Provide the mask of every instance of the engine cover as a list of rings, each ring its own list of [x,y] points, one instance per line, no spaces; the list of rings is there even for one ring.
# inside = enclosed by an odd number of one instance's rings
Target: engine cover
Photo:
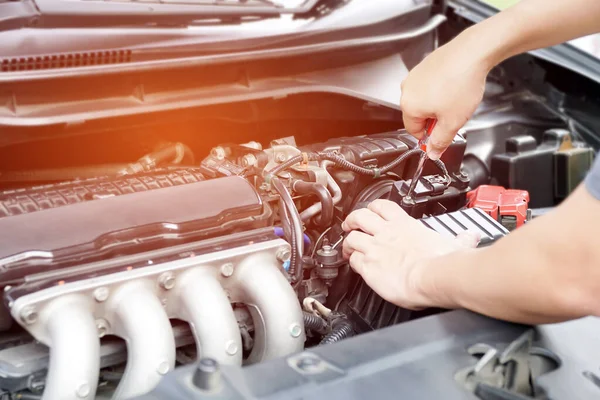
[[[205,237],[227,234],[235,230],[248,230],[266,226],[270,211],[252,185],[242,177],[228,177],[99,199],[0,219],[1,265],[3,269],[2,284],[13,284],[28,274],[46,272],[51,269],[115,255],[141,251]]]

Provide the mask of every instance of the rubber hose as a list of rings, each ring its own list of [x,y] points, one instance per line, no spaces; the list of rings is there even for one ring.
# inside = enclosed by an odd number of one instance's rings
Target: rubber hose
[[[303,251],[303,236],[302,223],[298,211],[288,190],[278,178],[274,177],[272,181],[273,187],[279,195],[282,202],[285,207],[291,226],[291,242],[292,250],[290,260],[290,265],[289,272],[293,279],[292,287],[296,287],[301,283],[303,275],[303,267],[302,263]]]
[[[194,155],[190,148],[182,143],[171,143],[151,153],[147,154],[134,163],[128,164],[126,168],[124,168],[117,173],[120,175],[133,175],[140,172],[153,169],[165,163],[184,164],[194,164]]]
[[[194,155],[189,147],[182,143],[172,143],[146,156],[157,165],[167,162],[174,162],[178,161],[177,164],[194,164]]]
[[[332,344],[354,335],[354,330],[349,322],[345,321],[340,321],[342,322],[337,323],[330,333],[328,334],[321,340],[320,345]]]
[[[303,312],[303,318],[305,327],[314,331],[319,332],[323,332],[327,326],[327,322],[322,318],[316,315],[307,312]]]
[[[315,221],[321,228],[328,228],[332,224],[334,216],[334,205],[332,196],[325,186],[319,183],[300,181],[302,180],[295,180],[292,186],[295,191],[301,194],[313,194],[317,196],[321,204],[321,214],[316,216],[315,217]]]
[[[275,176],[286,169],[304,160],[305,159],[304,155],[300,154],[291,158],[279,165],[266,172],[266,176]],[[306,153],[307,161],[315,161],[319,160],[319,156],[314,153]]]

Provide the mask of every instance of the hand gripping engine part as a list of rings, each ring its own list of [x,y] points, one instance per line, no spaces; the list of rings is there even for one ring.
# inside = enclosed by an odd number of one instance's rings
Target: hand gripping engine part
[[[482,185],[476,189],[467,193],[467,207],[472,208],[478,208],[485,212],[508,229],[512,230],[523,225],[528,219],[528,213],[529,193],[523,190],[507,189],[500,186]]]
[[[242,359],[241,335],[231,303],[246,304],[255,324],[254,346],[245,362],[252,363],[271,359],[302,350],[305,341],[303,314],[295,293],[287,281],[276,255],[283,249],[289,250],[289,245],[281,239],[274,239],[134,269],[80,280],[70,277],[68,282],[38,290],[39,284],[34,284],[28,293],[26,284],[8,290],[6,295],[12,298],[11,314],[34,338],[50,348],[50,360],[43,400],[93,399],[95,395],[100,359],[100,344],[96,321],[103,320],[103,335],[114,334],[126,340],[128,357],[126,368],[113,399],[125,399],[150,391],[175,365],[175,339],[169,319],[179,319],[190,322],[200,357],[210,357],[222,364],[241,365]],[[225,276],[220,273],[222,265],[233,265],[233,272]],[[172,277],[172,284],[163,285],[165,273]],[[107,295],[99,298],[95,295],[100,287]]]
[[[398,307],[384,300],[371,289],[358,274],[354,274],[353,279],[349,286],[349,296],[347,302],[341,309],[348,317],[354,327],[359,333],[378,329],[439,312],[439,309],[429,309],[418,311],[413,311]],[[469,231],[479,235],[481,239],[479,243],[479,247],[487,246],[509,233],[508,230],[484,212],[476,208],[471,208],[437,216],[424,218],[420,220],[425,226],[445,236],[453,238],[462,232]]]

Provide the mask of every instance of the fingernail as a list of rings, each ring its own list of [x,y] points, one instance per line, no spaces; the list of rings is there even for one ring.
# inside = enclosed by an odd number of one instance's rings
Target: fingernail
[[[345,222],[346,221],[344,221],[341,226],[344,231],[347,230],[347,226]]]

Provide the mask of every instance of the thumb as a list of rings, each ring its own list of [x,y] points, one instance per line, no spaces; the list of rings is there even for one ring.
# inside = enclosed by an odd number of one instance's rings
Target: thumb
[[[440,158],[443,153],[451,144],[457,132],[460,127],[455,127],[454,124],[448,124],[447,121],[440,119],[435,126],[428,141],[427,148],[427,153],[429,158],[435,160]]]

